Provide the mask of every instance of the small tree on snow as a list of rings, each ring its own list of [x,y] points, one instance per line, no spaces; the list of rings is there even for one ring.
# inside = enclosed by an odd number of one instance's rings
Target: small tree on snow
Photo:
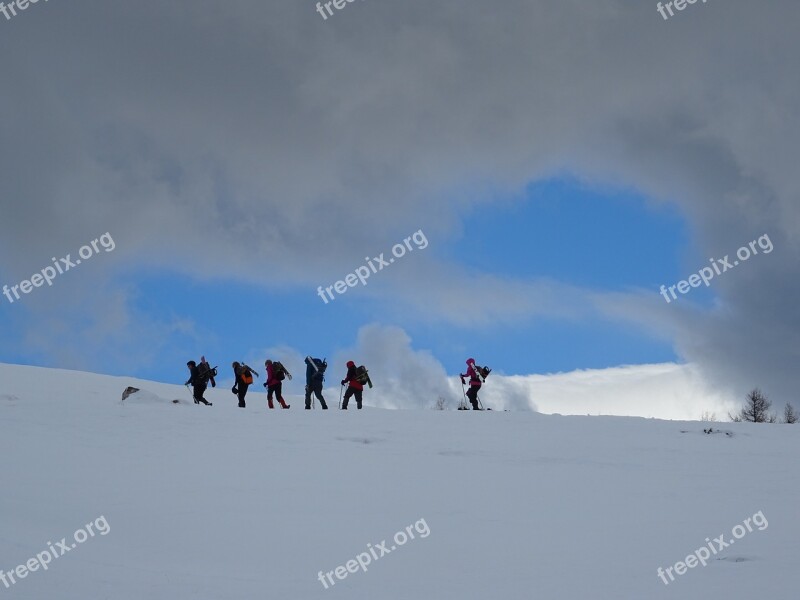
[[[776,423],[776,415],[768,413],[772,404],[760,390],[756,388],[749,393],[744,406],[737,415],[729,415],[733,421],[742,421],[758,423]]]
[[[785,407],[784,414],[784,423],[792,424],[797,423],[798,417],[793,407],[790,403],[787,403]]]
[[[717,421],[715,413],[708,411],[704,411],[701,415],[700,420],[704,422],[715,422]]]

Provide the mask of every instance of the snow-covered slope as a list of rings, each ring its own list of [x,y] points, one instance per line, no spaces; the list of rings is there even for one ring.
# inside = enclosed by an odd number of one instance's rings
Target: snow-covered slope
[[[719,433],[703,434],[704,424],[617,417],[567,417],[508,412],[350,410],[304,411],[299,397],[290,398],[291,410],[267,410],[263,388],[253,386],[247,410],[239,409],[228,388],[209,392],[213,407],[195,406],[184,388],[129,379],[0,364],[0,473],[0,568],[7,574],[64,538],[70,546],[74,532],[92,522],[96,533],[65,554],[6,588],[0,581],[0,595],[20,599],[69,598],[128,600],[372,598],[399,599],[620,599],[797,598],[800,525],[797,517],[799,426],[721,424]],[[722,534],[729,541],[733,528],[747,520],[753,531],[667,585],[656,575]],[[128,384],[142,388],[151,395],[119,400]]]

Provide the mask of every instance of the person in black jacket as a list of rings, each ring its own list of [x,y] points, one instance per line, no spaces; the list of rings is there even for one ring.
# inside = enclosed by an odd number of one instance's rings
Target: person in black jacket
[[[208,382],[210,382],[212,388],[216,387],[216,384],[214,375],[215,371],[211,368],[209,363],[206,361],[205,356],[201,356],[201,361],[197,367],[204,376],[208,372]]]
[[[237,396],[239,401],[238,406],[242,408],[246,408],[245,397],[249,387],[253,382],[253,370],[245,364],[241,364],[238,362],[233,362],[232,365],[235,377],[235,383],[232,390]]]
[[[306,377],[305,400],[305,410],[311,410],[312,394],[314,394],[319,401],[323,410],[327,410],[328,407],[322,394],[324,378],[324,374],[327,367],[327,362],[307,355],[305,362],[307,366]]]
[[[190,373],[190,377],[185,384],[187,386],[191,384],[193,387],[193,396],[195,404],[204,404],[210,406],[213,404],[204,399],[203,395],[207,388],[207,380],[200,372],[195,361],[191,360],[186,363]]]

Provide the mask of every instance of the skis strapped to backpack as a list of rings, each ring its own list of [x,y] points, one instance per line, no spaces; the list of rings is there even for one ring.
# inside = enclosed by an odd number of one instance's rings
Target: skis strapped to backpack
[[[373,386],[368,374],[368,370],[363,364],[356,369],[356,380],[363,385],[367,384],[369,388],[372,388]]]
[[[240,379],[242,384],[243,383],[250,386],[253,382],[253,374],[257,377],[259,376],[259,373],[245,363],[241,363]]]
[[[214,379],[217,375],[217,366],[211,368],[208,362],[206,361],[204,356],[202,356],[200,364],[198,366],[198,373],[201,379],[204,384],[211,381],[213,387],[215,387],[215,379]]]
[[[321,382],[324,381],[324,374],[327,368],[327,364],[326,359],[321,360],[317,358],[312,358],[309,354],[305,360],[306,364],[313,368],[315,372],[314,376],[319,378]]]
[[[291,382],[292,378],[292,375],[285,367],[281,362],[277,361],[273,362],[273,366],[275,377],[279,380],[283,380],[285,375]]]

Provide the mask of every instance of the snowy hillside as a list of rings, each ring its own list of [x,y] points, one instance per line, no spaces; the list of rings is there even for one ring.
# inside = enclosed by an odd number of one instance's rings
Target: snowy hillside
[[[3,478],[0,510],[0,596],[19,599],[66,598],[129,600],[281,599],[541,599],[552,600],[761,598],[787,600],[798,598],[798,517],[800,428],[781,425],[715,424],[713,434],[702,433],[707,424],[622,417],[560,417],[526,412],[392,411],[303,411],[300,397],[287,397],[292,409],[268,411],[262,387],[254,385],[245,410],[237,408],[235,398],[225,386],[207,393],[214,407],[194,406],[183,387],[59,370],[0,365],[0,448]],[[148,391],[120,402],[121,392],[130,384]],[[706,562],[679,574],[690,553]],[[719,535],[727,548],[704,551]],[[671,572],[666,586],[657,569]]]

